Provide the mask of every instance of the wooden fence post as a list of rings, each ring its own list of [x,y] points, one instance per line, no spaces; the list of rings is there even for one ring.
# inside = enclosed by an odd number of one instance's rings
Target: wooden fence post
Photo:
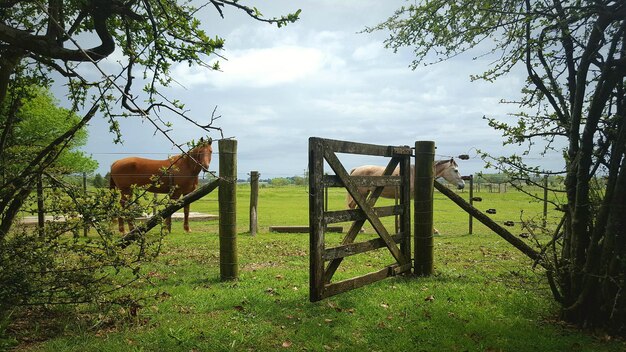
[[[40,173],[37,177],[37,205],[38,223],[38,227],[39,237],[43,237],[44,233],[45,219],[44,198],[43,191],[43,185],[42,176]]]
[[[86,198],[87,194],[87,176],[86,172],[83,172],[82,176],[83,186],[83,194]],[[88,219],[83,218],[83,236],[86,237],[87,237],[89,229],[88,220]]]
[[[237,241],[236,203],[237,168],[236,165],[237,140],[219,140],[219,174],[220,182],[218,195],[219,207],[219,233],[220,255],[220,276],[222,281],[231,280],[238,278]]]
[[[249,231],[251,236],[256,236],[258,229],[258,210],[257,212],[258,204],[259,180],[260,175],[258,171],[250,171],[250,187],[251,191],[250,196],[250,218]]]
[[[435,145],[433,141],[417,141],[415,144],[415,155],[416,161],[415,168],[414,191],[414,241],[415,245],[414,266],[414,274],[422,276],[427,276],[433,274],[433,251],[434,247],[433,236],[433,209],[434,163]]]
[[[473,205],[474,195],[474,189],[473,174],[469,175],[469,196],[470,200],[469,201],[470,205]],[[469,216],[469,234],[473,234],[473,217],[470,213]]]
[[[543,186],[544,187],[543,191],[543,227],[547,227],[547,219],[548,199],[548,175],[544,175]]]

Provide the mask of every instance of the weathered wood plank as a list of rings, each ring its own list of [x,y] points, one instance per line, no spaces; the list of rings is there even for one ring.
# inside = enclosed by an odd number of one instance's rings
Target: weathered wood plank
[[[326,224],[330,224],[342,222],[363,220],[367,220],[366,216],[361,209],[345,209],[347,210],[331,211],[325,212],[324,219]],[[393,205],[391,206],[378,207],[372,208],[378,217],[384,217],[398,215],[403,215],[403,208],[399,205]]]
[[[385,146],[362,143],[343,141],[338,140],[324,139],[324,143],[327,148],[335,152],[340,153],[367,155],[389,157],[400,155],[411,155],[412,153],[410,146]]]
[[[385,186],[389,186],[393,187],[401,185],[401,177],[388,175],[389,176],[349,176],[354,184],[359,187],[370,187]],[[328,187],[345,187],[344,183],[339,176],[333,175],[325,175],[323,179],[324,185]]]
[[[376,238],[371,240],[363,242],[353,243],[330,248],[326,248],[323,255],[323,259],[327,261],[333,260],[338,258],[342,258],[361,253],[385,247],[386,243],[380,238]],[[400,243],[404,240],[405,236],[401,233],[390,236],[396,243]]]
[[[388,277],[395,276],[403,273],[410,272],[412,264],[408,263],[403,265],[394,264],[386,267],[378,271],[370,273],[357,277],[333,283],[325,284],[324,293],[322,298],[326,298],[334,295],[361,287],[371,283],[379,281]]]
[[[258,171],[250,171],[250,194],[249,227],[249,231],[251,236],[256,236],[258,229],[258,211],[257,213],[258,206],[259,184],[259,175],[260,175]]]
[[[324,189],[322,181],[324,163],[323,142],[320,138],[311,137],[309,141],[309,220],[310,234],[309,239],[310,243],[310,281],[309,298],[311,302],[317,301],[323,299],[324,285],[324,261],[322,257],[325,245],[324,232]]]
[[[236,205],[237,185],[237,141],[230,139],[224,139],[219,141],[219,176],[220,182],[218,196],[219,204],[219,241],[220,277],[222,281],[233,280],[238,278],[237,227]]]
[[[433,168],[435,149],[435,144],[431,141],[419,141],[415,143],[416,167],[415,166],[414,192],[414,228],[415,260],[414,264],[415,274],[427,276],[432,274],[433,270],[433,189],[434,173]]]
[[[285,233],[310,233],[310,226],[270,226],[269,229],[270,232]],[[327,226],[324,228],[325,232],[334,232],[339,233],[343,232],[343,227],[339,226]]]
[[[401,159],[400,166],[401,185],[400,186],[400,207],[402,208],[399,215],[400,219],[398,232],[405,234],[399,248],[405,256],[410,262],[411,254],[411,216],[410,211],[411,207],[410,176],[411,172],[410,169],[411,157],[405,157]]]

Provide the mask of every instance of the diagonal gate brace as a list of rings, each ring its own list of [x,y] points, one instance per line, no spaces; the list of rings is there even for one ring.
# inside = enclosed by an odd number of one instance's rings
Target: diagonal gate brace
[[[376,214],[373,206],[384,189],[383,185],[376,187],[367,200],[360,194],[357,187],[352,181],[348,173],[338,159],[334,152],[325,148],[324,153],[325,159],[336,174],[340,177],[348,191],[365,215],[398,263],[402,265],[409,263],[408,259],[404,256]],[[343,241],[342,245],[352,243],[356,237],[365,220],[360,220],[354,222]],[[342,258],[338,258],[331,261],[325,272],[325,281],[328,283],[341,262]],[[391,175],[399,162],[397,158],[392,158],[382,175]]]

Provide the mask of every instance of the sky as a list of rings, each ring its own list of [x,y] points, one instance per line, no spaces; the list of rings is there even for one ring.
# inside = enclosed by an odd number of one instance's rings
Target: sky
[[[484,171],[484,161],[477,156],[477,149],[496,156],[509,155],[516,150],[509,146],[503,147],[501,134],[491,129],[482,116],[509,121],[516,107],[499,101],[516,98],[524,82],[523,75],[510,74],[493,83],[470,80],[470,75],[482,73],[491,62],[488,58],[472,59],[483,52],[472,52],[435,65],[421,66],[414,70],[409,67],[414,56],[410,48],[395,53],[383,47],[387,32],[361,33],[366,26],[373,26],[387,19],[405,1],[353,0],[334,1],[330,0],[241,1],[257,8],[268,18],[302,9],[300,20],[283,28],[255,21],[240,11],[226,8],[223,20],[209,7],[201,19],[209,35],[218,35],[225,39],[225,50],[221,52],[220,72],[181,64],[173,67],[173,78],[179,83],[168,89],[168,95],[182,101],[192,117],[206,123],[214,109],[220,117],[214,124],[222,129],[225,137],[234,137],[238,142],[238,178],[246,179],[251,170],[259,171],[262,178],[302,176],[308,167],[308,138],[317,137],[385,145],[411,145],[420,140],[431,140],[436,142],[436,160],[467,153],[471,159],[457,162],[463,175]],[[160,159],[179,152],[148,123],[137,118],[121,121],[124,144],[115,144],[105,119],[97,119],[89,125],[89,140],[83,150],[99,162],[98,172],[104,175],[113,161],[131,155]],[[200,129],[173,118],[172,138],[179,144],[204,135]],[[354,156],[340,156],[347,168],[386,161]],[[555,153],[535,160],[543,168],[555,170],[561,166],[561,156]],[[217,144],[210,170],[218,170]],[[209,136],[219,140],[219,132]]]

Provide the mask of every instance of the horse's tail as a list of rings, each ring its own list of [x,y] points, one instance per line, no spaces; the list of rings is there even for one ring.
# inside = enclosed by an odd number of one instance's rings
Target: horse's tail
[[[116,189],[117,187],[115,182],[113,178],[113,177],[110,176],[109,179],[109,188],[112,189]]]
[[[117,186],[113,177],[112,172],[109,172],[109,187],[111,190],[116,189],[117,189]]]
[[[346,199],[346,204],[349,209],[353,209],[356,208],[356,203],[353,198],[349,192],[347,192]],[[356,169],[356,168],[352,168],[350,172],[350,176]]]

